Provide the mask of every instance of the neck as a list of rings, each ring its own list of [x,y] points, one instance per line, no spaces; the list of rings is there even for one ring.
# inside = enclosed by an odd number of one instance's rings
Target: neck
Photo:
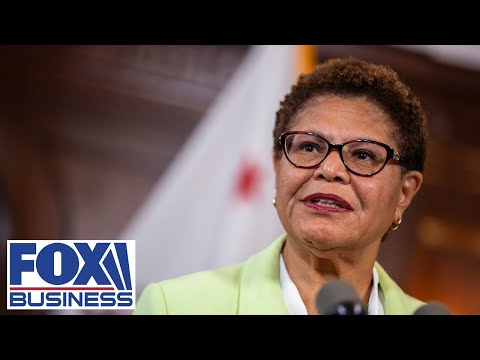
[[[292,240],[287,237],[282,253],[288,273],[297,288],[309,314],[317,314],[315,302],[316,296],[320,288],[327,282],[334,279],[341,279],[350,283],[355,289],[363,301],[367,304],[370,296],[372,281],[373,267],[378,251],[380,242],[375,242],[365,248],[350,250],[337,249],[326,251],[321,251],[308,249]]]

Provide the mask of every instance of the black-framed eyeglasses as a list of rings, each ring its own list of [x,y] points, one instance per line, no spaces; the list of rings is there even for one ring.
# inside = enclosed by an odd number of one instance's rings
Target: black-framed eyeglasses
[[[332,143],[316,133],[301,131],[290,131],[280,134],[279,141],[283,148],[285,154],[290,163],[299,168],[316,168],[325,159],[332,149],[337,149],[343,163],[348,170],[357,175],[364,176],[372,176],[380,172],[385,166],[390,159],[400,160],[400,155],[390,146],[380,142],[366,139],[360,139],[352,140],[342,144],[338,144]]]

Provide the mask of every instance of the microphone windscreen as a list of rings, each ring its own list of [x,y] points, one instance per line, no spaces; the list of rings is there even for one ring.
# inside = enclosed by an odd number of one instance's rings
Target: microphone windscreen
[[[321,315],[366,315],[367,313],[365,306],[358,296],[356,291],[349,283],[338,279],[327,282],[320,290],[317,295],[316,300],[317,311]]]
[[[415,311],[413,315],[451,315],[451,314],[447,307],[442,304],[438,302],[433,301],[426,304],[420,307]]]

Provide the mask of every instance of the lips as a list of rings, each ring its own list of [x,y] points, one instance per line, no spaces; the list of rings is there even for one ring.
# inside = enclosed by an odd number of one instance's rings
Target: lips
[[[324,209],[325,208],[331,209],[333,211],[338,211],[353,210],[350,204],[344,199],[338,196],[333,194],[316,193],[308,196],[303,199],[303,202],[307,205]]]

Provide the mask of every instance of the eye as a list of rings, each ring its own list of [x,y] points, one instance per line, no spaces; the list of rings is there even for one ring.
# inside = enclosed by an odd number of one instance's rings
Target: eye
[[[355,152],[354,151],[353,157],[359,160],[374,160],[377,158],[374,153],[369,152],[369,151],[360,150]]]
[[[306,152],[318,152],[319,150],[319,148],[317,144],[305,142],[300,144],[299,149]]]

